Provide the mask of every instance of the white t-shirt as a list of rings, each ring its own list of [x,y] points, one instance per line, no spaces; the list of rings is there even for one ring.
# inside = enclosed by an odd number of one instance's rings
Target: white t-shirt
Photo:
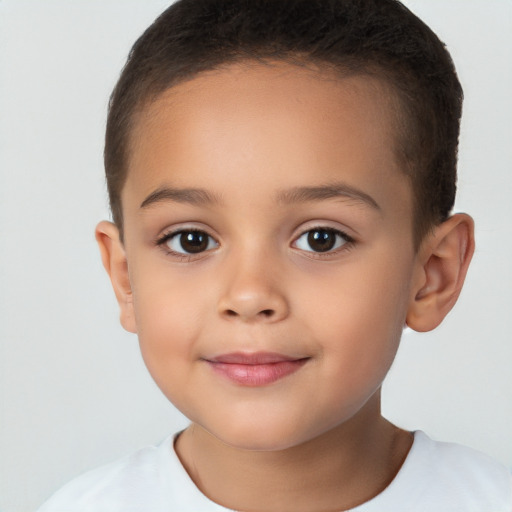
[[[512,512],[512,477],[506,468],[484,454],[460,445],[433,441],[424,432],[416,431],[413,445],[402,467],[390,485],[376,497],[349,512]],[[211,501],[199,491],[181,464],[173,448],[174,436],[170,436],[158,446],[146,447],[129,456],[111,464],[86,473],[65,486],[40,508],[39,512],[229,512],[225,508]]]

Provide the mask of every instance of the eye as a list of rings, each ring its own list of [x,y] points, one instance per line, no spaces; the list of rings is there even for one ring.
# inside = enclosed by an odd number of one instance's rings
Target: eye
[[[169,250],[175,253],[184,254],[197,254],[218,247],[218,243],[209,235],[206,232],[198,230],[182,230],[166,236],[158,243],[162,245],[166,245]]]
[[[314,228],[304,233],[294,241],[294,246],[297,248],[305,251],[321,253],[332,251],[337,249],[348,243],[353,241],[351,237],[338,230],[330,228]]]

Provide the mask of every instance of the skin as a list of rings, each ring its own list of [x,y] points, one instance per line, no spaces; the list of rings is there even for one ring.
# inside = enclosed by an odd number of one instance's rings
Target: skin
[[[104,222],[97,227],[97,238],[121,308],[121,322],[128,331],[137,332],[144,361],[162,392],[193,422],[176,443],[177,454],[201,492],[226,507],[247,511],[334,511],[354,507],[381,492],[396,475],[411,445],[413,437],[381,418],[380,389],[398,348],[403,325],[428,331],[440,323],[458,298],[473,249],[473,223],[467,215],[458,214],[434,229],[416,252],[413,244],[412,191],[396,160],[390,92],[376,80],[362,77],[337,78],[324,72],[278,63],[271,65],[245,63],[206,73],[165,92],[143,111],[133,131],[128,178],[123,189],[124,245],[114,225]],[[243,386],[214,371],[208,361],[222,353],[270,351],[306,361],[297,371],[267,385]],[[206,251],[187,255],[178,236],[165,240],[171,233],[197,229],[209,237]],[[336,240],[335,249],[318,253],[306,236],[321,226]],[[175,192],[201,188],[201,193]]]

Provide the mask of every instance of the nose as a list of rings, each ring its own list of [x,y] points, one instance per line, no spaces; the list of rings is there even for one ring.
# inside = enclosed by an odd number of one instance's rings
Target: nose
[[[219,314],[227,320],[251,323],[271,323],[281,321],[289,315],[289,305],[284,292],[285,286],[283,280],[279,278],[271,263],[267,260],[253,258],[251,262],[246,261],[229,267],[226,273],[225,284],[218,303]]]

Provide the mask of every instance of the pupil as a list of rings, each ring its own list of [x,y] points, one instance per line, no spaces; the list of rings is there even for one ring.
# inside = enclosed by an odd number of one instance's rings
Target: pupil
[[[308,235],[308,243],[313,250],[317,252],[325,252],[330,250],[334,247],[336,240],[335,235],[332,231],[322,230],[313,230]]]
[[[205,233],[199,232],[185,232],[180,235],[180,243],[182,247],[186,252],[193,253],[198,253],[206,250],[208,243],[208,237]]]

